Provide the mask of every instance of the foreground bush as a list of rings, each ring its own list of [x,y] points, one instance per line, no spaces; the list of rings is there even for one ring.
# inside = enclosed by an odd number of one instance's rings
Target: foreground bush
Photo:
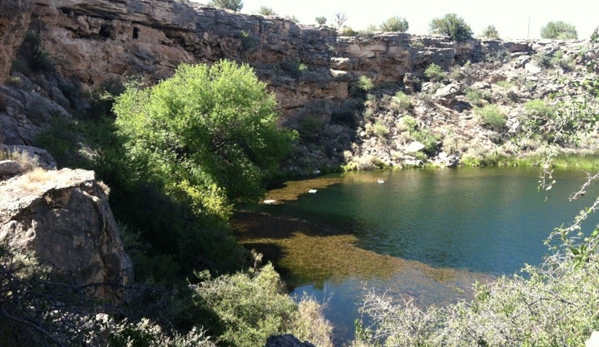
[[[331,329],[329,323],[322,318],[319,305],[311,300],[304,300],[300,303],[299,307],[285,291],[279,276],[270,263],[261,269],[253,269],[246,273],[241,272],[212,279],[206,271],[197,275],[204,281],[194,287],[196,298],[196,304],[200,306],[206,306],[213,310],[224,328],[224,332],[218,337],[219,342],[227,346],[244,347],[263,346],[270,335],[289,333],[295,333],[297,337],[319,342],[319,346],[331,346],[330,337]]]
[[[116,309],[93,298],[93,290],[112,285],[108,283],[100,283],[77,286],[70,281],[68,275],[58,275],[52,267],[39,265],[34,257],[22,254],[0,244],[0,346],[109,346],[114,347],[137,346],[158,347],[162,346],[177,347],[215,347],[201,327],[192,327],[183,333],[171,330],[172,326],[165,328],[147,318],[135,319],[122,319],[122,317],[134,317],[137,313],[122,307],[118,309],[118,314],[113,314]],[[122,288],[132,294],[140,293],[139,288]],[[135,300],[140,298],[135,294]]]

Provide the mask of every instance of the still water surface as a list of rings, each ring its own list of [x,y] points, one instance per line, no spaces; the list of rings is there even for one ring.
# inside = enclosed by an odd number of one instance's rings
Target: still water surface
[[[554,176],[558,182],[550,191],[548,200],[545,192],[538,192],[539,169],[526,168],[486,168],[482,169],[429,169],[357,173],[332,176],[297,182],[288,182],[284,188],[269,192],[267,197],[281,204],[246,207],[253,211],[236,223],[239,239],[249,247],[256,248],[278,264],[295,295],[306,293],[327,302],[325,313],[335,326],[336,344],[352,339],[354,318],[359,317],[358,306],[364,291],[374,289],[424,306],[447,304],[469,295],[473,281],[486,281],[500,275],[517,273],[525,264],[540,264],[548,249],[543,243],[553,228],[570,222],[580,209],[591,204],[597,193],[597,189],[591,190],[580,200],[568,203],[568,197],[584,182],[585,174],[579,171],[555,171]],[[307,193],[311,189],[317,189],[317,193]]]

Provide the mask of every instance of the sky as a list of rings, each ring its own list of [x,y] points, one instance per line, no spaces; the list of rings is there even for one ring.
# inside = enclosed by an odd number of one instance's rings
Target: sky
[[[358,1],[351,0],[244,0],[242,13],[257,13],[261,6],[271,7],[281,17],[296,16],[302,24],[315,24],[315,17],[323,16],[328,19],[327,23],[332,24],[336,12],[344,12],[349,19],[345,24],[356,30],[364,30],[371,24],[378,25],[390,17],[397,16],[405,18],[409,24],[409,34],[428,34],[431,19],[440,18],[449,13],[454,13],[463,18],[477,37],[489,25],[495,25],[502,39],[540,38],[540,29],[550,21],[562,21],[576,26],[579,39],[588,39],[599,23],[599,1],[595,0],[514,0],[497,0],[493,1],[483,0],[397,0],[393,1],[375,0]],[[204,3],[209,1],[195,0]]]

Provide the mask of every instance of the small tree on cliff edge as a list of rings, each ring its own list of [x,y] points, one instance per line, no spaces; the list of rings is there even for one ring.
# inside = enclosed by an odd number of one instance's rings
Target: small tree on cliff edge
[[[450,37],[455,41],[465,41],[472,38],[473,32],[468,24],[465,23],[464,19],[460,17],[455,14],[451,13],[452,14],[446,14],[443,18],[439,18],[433,19],[429,25],[429,31],[433,34],[445,35]]]
[[[380,30],[386,32],[406,32],[409,28],[409,24],[405,18],[395,16],[388,19],[380,25]]]
[[[240,0],[211,0],[209,4],[216,7],[232,10],[236,12],[239,12],[243,7],[243,2]]]
[[[548,23],[543,27],[541,29],[541,38],[546,39],[571,40],[577,39],[577,32],[575,26],[561,21],[553,21]]]

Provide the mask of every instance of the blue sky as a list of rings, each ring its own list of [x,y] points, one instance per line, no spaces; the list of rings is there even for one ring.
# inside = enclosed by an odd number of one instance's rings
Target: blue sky
[[[427,34],[430,21],[435,18],[439,18],[448,13],[455,13],[464,19],[471,27],[475,35],[479,35],[488,24],[495,25],[502,38],[540,38],[540,30],[547,22],[560,20],[575,25],[580,39],[588,39],[595,27],[599,26],[599,0],[563,0],[558,2],[553,0],[502,0],[488,1],[456,0],[452,1],[442,0],[398,0],[394,1],[374,0],[363,1],[337,0],[244,0],[243,13],[256,13],[261,6],[270,7],[282,17],[295,15],[304,24],[314,24],[317,16],[328,17],[328,23],[332,23],[336,12],[344,12],[349,19],[346,24],[356,30],[364,29],[371,24],[377,25],[393,15],[406,18],[410,26],[409,32],[415,34]],[[209,0],[194,0],[205,3]]]

